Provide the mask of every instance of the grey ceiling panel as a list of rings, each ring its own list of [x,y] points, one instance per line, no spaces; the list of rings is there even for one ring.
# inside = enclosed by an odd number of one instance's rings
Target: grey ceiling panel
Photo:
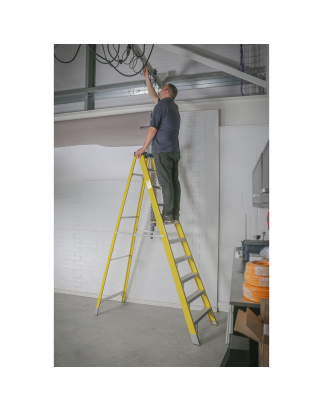
[[[68,64],[61,63],[54,58],[54,91],[59,91],[71,89],[81,88],[85,87],[85,72],[86,54],[86,50],[85,45],[82,45],[79,51],[77,56],[74,61]],[[60,60],[64,61],[68,61],[72,59],[77,51],[78,45],[68,45],[64,44],[62,45],[57,45],[55,48],[55,54]]]
[[[175,54],[160,48],[155,44],[150,60],[151,65],[160,73],[167,73],[167,76],[177,76],[204,73],[210,70],[208,66]],[[137,81],[143,79],[140,74],[130,78],[122,76],[109,66],[97,63],[96,68],[96,85],[114,84],[132,81]],[[240,56],[239,45],[203,45],[203,51],[210,50],[210,56],[216,57],[220,59],[223,57],[225,61],[223,62],[234,64],[238,69]],[[126,65],[122,65],[117,68],[127,74],[134,74]],[[145,54],[147,58],[152,45],[146,45],[146,50]],[[99,54],[103,53],[101,44],[96,46]],[[125,50],[126,45],[123,45],[121,50]],[[140,48],[144,48],[141,44]]]

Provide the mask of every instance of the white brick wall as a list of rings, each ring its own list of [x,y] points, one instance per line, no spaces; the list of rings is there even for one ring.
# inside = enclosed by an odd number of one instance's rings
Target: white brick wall
[[[55,185],[55,289],[72,292],[98,294],[100,287],[125,187],[126,181],[83,181]],[[204,112],[181,113],[182,123],[180,133],[181,158],[179,172],[182,192],[181,205],[181,222],[203,282],[207,290],[206,259],[206,216],[205,139]],[[128,288],[128,301],[145,301],[153,303],[179,304],[179,300],[161,240],[137,237]],[[122,259],[111,262],[103,295],[110,295],[122,290],[126,271],[127,259]],[[123,215],[134,215],[137,207],[140,187],[140,178],[133,178],[130,188]],[[131,237],[118,235],[114,250],[113,257],[129,254]],[[149,229],[150,204],[148,196],[145,191],[139,229]],[[126,219],[121,222],[119,231],[132,231],[133,219]],[[184,254],[181,244],[176,244],[172,247],[175,258]],[[180,276],[190,272],[189,264],[185,262],[179,265]],[[187,295],[196,289],[195,282],[185,283],[185,291]],[[168,234],[170,238],[178,237],[174,226],[168,226]],[[195,306],[202,306],[202,301],[198,299]],[[129,160],[129,170],[132,160],[132,156]]]
[[[245,237],[245,213],[248,217],[248,238],[251,239],[253,235],[260,234],[265,230],[267,234],[266,239],[270,239],[266,220],[268,209],[260,209],[252,207],[252,171],[263,149],[269,138],[269,125],[263,125],[261,126],[228,126],[220,127],[220,213],[219,288],[218,296],[219,302],[228,303],[230,294],[230,283],[232,272],[232,263],[234,247],[241,246],[241,242]]]

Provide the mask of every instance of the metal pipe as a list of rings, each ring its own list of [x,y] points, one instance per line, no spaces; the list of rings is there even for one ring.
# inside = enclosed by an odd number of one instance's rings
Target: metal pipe
[[[143,57],[139,57],[143,64],[146,65],[149,71],[149,72],[153,77],[155,81],[159,86],[161,88],[163,88],[163,82],[157,74],[154,74],[154,70],[149,61],[147,63],[147,58],[143,54],[139,46],[135,44],[134,43],[133,48],[134,51],[137,56],[141,56]]]

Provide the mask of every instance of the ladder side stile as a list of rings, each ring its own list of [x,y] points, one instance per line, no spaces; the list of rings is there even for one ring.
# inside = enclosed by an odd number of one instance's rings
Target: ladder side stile
[[[156,170],[155,162],[153,158],[151,158],[151,163],[153,167],[154,170]]]
[[[131,167],[125,190],[118,217],[116,225],[114,234],[113,236],[109,254],[106,265],[102,282],[101,287],[96,306],[95,315],[98,315],[98,313],[106,280],[107,274],[111,259],[116,239],[117,234],[116,232],[118,231],[121,219],[129,188],[132,176],[136,161],[137,157],[134,157]]]
[[[205,292],[201,297],[203,302],[204,306],[208,308],[211,308],[211,310],[208,314],[208,317],[211,324],[216,325],[217,325],[217,322],[212,308],[201,279],[199,275],[198,276],[194,278],[196,285],[199,290],[204,290]],[[180,223],[174,225],[180,238],[185,238],[185,235],[182,228]],[[187,240],[182,242],[181,243],[184,250],[185,254],[190,255],[192,256]],[[192,258],[188,260],[190,267],[193,273],[198,273],[198,270],[195,263],[193,258]]]
[[[121,302],[125,303],[127,288],[129,277],[133,254],[136,237],[137,236],[133,235],[131,243],[128,262],[125,280],[123,291],[122,300]],[[133,234],[136,234],[138,226],[140,213],[141,209],[144,192],[145,184],[145,180],[143,177],[139,199],[135,221],[133,232]],[[149,159],[147,159],[147,163],[146,164],[148,163]]]
[[[160,234],[163,235],[162,240],[168,261],[173,277],[174,281],[181,304],[184,315],[192,341],[199,346],[199,342],[196,329],[194,324],[192,315],[189,308],[183,288],[178,270],[175,261],[171,247],[169,243],[167,232],[166,232],[162,218],[158,204],[151,182],[150,176],[147,169],[146,164],[141,156],[140,161],[144,177],[144,181],[146,185],[149,196],[155,215],[156,221]],[[153,165],[155,168],[154,160],[152,160]]]

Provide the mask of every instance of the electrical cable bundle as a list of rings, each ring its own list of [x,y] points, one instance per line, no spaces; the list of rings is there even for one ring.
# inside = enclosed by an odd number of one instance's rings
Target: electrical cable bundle
[[[138,74],[142,74],[144,68],[146,67],[152,53],[154,45],[152,45],[151,49],[146,61],[141,60],[145,53],[145,45],[143,45],[143,49],[142,54],[139,54],[136,48],[132,44],[128,44],[125,50],[121,52],[120,49],[120,44],[116,45],[103,45],[102,43],[102,48],[104,56],[101,55],[88,44],[86,45],[97,62],[108,65],[114,69],[120,74],[127,77],[131,77]],[[133,70],[134,74],[124,74],[116,68],[123,64],[128,65],[131,70]],[[76,53],[72,59],[68,61],[63,61],[58,58],[54,52],[54,56],[59,62],[67,64],[74,61],[80,49],[81,45],[80,43],[76,52]],[[156,85],[155,79],[153,75],[157,75],[157,70],[153,70],[153,73],[149,72],[150,79],[153,84],[153,86]],[[134,70],[137,65],[139,59],[141,61],[142,65],[138,71]],[[107,52],[110,57],[108,60],[107,56]]]
[[[262,298],[269,298],[269,262],[265,261],[254,261],[246,263],[246,269],[244,275],[246,280],[243,285],[243,296],[247,299],[254,302],[259,303]]]

